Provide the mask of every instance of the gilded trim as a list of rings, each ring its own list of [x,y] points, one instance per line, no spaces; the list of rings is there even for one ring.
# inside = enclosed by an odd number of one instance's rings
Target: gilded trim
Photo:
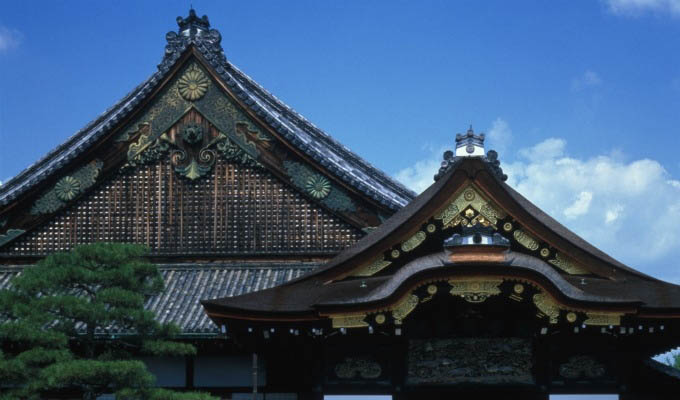
[[[427,236],[425,232],[419,230],[418,232],[402,243],[401,246],[402,251],[409,252],[413,250],[423,243]]]
[[[376,259],[364,267],[355,272],[352,276],[371,276],[377,273],[382,270],[388,266],[393,262],[389,261],[386,261],[383,255],[382,257]]]
[[[435,219],[441,220],[444,228],[453,227],[459,224],[468,224],[467,220],[464,215],[460,215],[461,212],[469,211],[469,206],[481,215],[476,218],[479,222],[492,225],[495,229],[499,220],[507,216],[503,211],[484,198],[473,185],[469,185],[451,202],[441,211],[435,215]]]
[[[418,296],[412,293],[399,303],[396,307],[392,309],[392,315],[395,320],[395,324],[401,324],[404,318],[410,314],[417,306],[420,300]]]
[[[366,314],[357,314],[353,315],[349,315],[331,316],[333,328],[354,328],[367,327],[370,325],[363,320],[366,318]]]
[[[580,265],[563,256],[561,253],[556,253],[554,259],[550,259],[548,262],[553,265],[569,274],[587,274],[591,271],[589,271]]]
[[[449,280],[448,282],[451,287],[450,294],[454,296],[460,296],[466,301],[472,303],[481,303],[487,300],[489,297],[497,295],[501,293],[499,286],[503,283],[503,279],[474,280]]]
[[[532,236],[526,232],[520,229],[518,229],[513,232],[513,236],[517,242],[529,250],[534,251],[539,248],[539,244],[537,240]]]

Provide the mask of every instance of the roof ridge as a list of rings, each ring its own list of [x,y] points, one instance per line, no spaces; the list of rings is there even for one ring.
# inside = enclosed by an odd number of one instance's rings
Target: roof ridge
[[[318,127],[312,122],[307,119],[293,108],[273,94],[248,75],[242,71],[232,63],[227,60],[227,64],[246,79],[250,84],[257,88],[261,92],[275,100],[275,104],[281,106],[300,122],[310,128],[322,138],[327,141],[339,147],[347,156],[369,168],[374,169],[386,180],[388,184],[393,185],[393,189],[396,189],[406,196],[411,196],[413,199],[417,194],[389,176],[371,163],[352,151],[333,137]]]
[[[412,200],[417,195],[347,148],[307,120],[228,61],[221,46],[221,34],[215,29],[210,29],[207,18],[198,19],[195,14],[187,19],[178,17],[179,32],[167,32],[165,53],[157,71],[117,102],[70,137],[64,142],[25,169],[0,187],[0,206],[7,204],[46,178],[72,160],[114,127],[125,117],[130,114],[169,73],[189,48],[193,46],[217,73],[256,114],[285,136],[290,143],[301,150],[341,180],[389,209],[397,210]]]

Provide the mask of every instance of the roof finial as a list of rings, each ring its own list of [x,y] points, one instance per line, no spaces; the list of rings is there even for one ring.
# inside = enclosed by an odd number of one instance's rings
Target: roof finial
[[[176,19],[179,27],[179,34],[185,36],[199,36],[206,32],[209,32],[210,24],[207,16],[205,15],[199,18],[193,8],[193,5],[191,4],[189,12],[189,16],[187,18],[183,18],[179,15]]]
[[[456,143],[455,156],[460,157],[480,156],[484,156],[484,141],[485,135],[482,133],[475,135],[471,124],[465,135],[459,134],[456,135]]]

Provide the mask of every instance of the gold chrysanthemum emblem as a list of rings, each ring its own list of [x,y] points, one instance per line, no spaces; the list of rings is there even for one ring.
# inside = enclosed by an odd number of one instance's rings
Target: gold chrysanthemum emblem
[[[317,199],[322,199],[326,197],[330,193],[331,187],[330,182],[324,177],[320,175],[314,175],[309,177],[306,184],[306,188],[309,194],[313,197]]]
[[[55,193],[58,198],[64,201],[69,201],[76,197],[76,196],[80,191],[80,184],[79,180],[70,176],[66,176],[59,181],[55,186]]]
[[[209,81],[201,69],[194,65],[190,67],[178,81],[178,89],[180,94],[186,99],[190,101],[194,101],[202,97],[208,89]]]

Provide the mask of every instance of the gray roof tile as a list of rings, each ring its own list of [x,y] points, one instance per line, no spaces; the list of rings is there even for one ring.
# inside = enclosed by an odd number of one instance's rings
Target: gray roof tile
[[[161,294],[149,298],[144,305],[146,309],[154,312],[158,321],[162,323],[173,323],[179,326],[184,334],[218,334],[218,328],[203,311],[200,300],[235,296],[276,286],[310,272],[320,264],[313,263],[214,263],[212,264],[175,264],[159,265],[159,269],[164,279],[166,289]],[[0,290],[9,287],[11,279],[16,276],[24,269],[20,266],[5,266],[0,269]],[[122,333],[113,327],[106,333]]]

